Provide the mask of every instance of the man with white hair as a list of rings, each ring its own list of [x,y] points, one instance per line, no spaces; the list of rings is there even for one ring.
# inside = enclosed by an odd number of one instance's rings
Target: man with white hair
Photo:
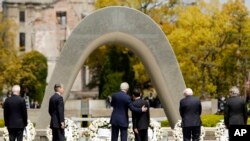
[[[18,85],[14,85],[12,89],[12,96],[7,98],[4,103],[4,116],[5,126],[7,127],[9,134],[9,141],[22,141],[23,139],[23,133],[24,129],[27,125],[27,112],[25,100],[21,97],[20,96],[20,86]]]
[[[238,88],[236,86],[232,86],[234,87],[230,88],[229,93],[230,96],[226,101],[224,115],[224,122],[227,128],[231,127],[229,126],[232,125],[246,125],[247,123],[247,109],[246,104],[244,99],[243,99],[239,96],[240,92]]]
[[[123,82],[120,86],[120,91],[112,95],[111,101],[111,105],[113,108],[113,109],[110,122],[112,126],[111,129],[111,141],[117,141],[118,139],[119,132],[120,130],[121,141],[127,141],[127,136],[128,122],[129,124],[128,117],[128,108],[134,112],[146,112],[147,110],[148,109],[144,106],[141,108],[137,108],[132,105],[132,102],[130,97],[127,93],[129,89],[129,85],[127,82]]]
[[[182,127],[183,137],[183,141],[190,141],[192,137],[192,141],[199,141],[200,134],[201,130],[201,120],[200,116],[202,111],[202,108],[201,103],[199,99],[193,96],[193,92],[192,89],[188,88],[186,88],[183,92],[185,98],[181,99],[180,103],[179,110],[182,120]]]

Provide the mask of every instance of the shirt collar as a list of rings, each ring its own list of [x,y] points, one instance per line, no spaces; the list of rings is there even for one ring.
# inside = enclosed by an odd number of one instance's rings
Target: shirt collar
[[[59,92],[57,92],[55,93],[61,95],[61,93]]]

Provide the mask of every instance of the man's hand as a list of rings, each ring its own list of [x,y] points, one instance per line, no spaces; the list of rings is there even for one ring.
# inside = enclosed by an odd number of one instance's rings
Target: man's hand
[[[61,122],[61,128],[64,129],[65,127],[65,126],[64,122]]]
[[[138,134],[139,133],[137,128],[135,128],[133,129],[136,134]]]
[[[144,104],[142,107],[142,112],[146,112],[148,109]]]

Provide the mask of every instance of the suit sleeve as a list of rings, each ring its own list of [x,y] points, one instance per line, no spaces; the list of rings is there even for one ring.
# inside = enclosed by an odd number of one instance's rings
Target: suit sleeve
[[[180,101],[179,108],[179,112],[181,117],[183,118],[183,114],[182,101]]]
[[[148,102],[146,100],[145,102],[148,109],[147,112],[147,118],[149,122],[148,125],[150,125],[150,107]]]
[[[244,103],[244,114],[243,112],[244,116],[244,122],[247,126],[247,121],[248,117],[247,112],[247,106],[245,102]]]
[[[27,122],[28,118],[27,112],[26,103],[24,99],[23,98],[22,107],[23,113],[22,111],[23,115],[23,120],[25,121],[23,121],[25,126],[27,126]]]
[[[224,110],[224,123],[226,126],[227,128],[229,125],[229,111],[228,102],[226,102]]]
[[[132,121],[133,129],[138,127],[136,127],[137,123],[137,117],[135,112],[132,112]]]
[[[64,122],[64,106],[63,97],[60,96],[58,103],[57,107],[58,105],[57,109],[58,108],[59,119],[60,123]]]
[[[114,102],[113,98],[114,100],[113,96],[114,98],[113,94],[111,98],[111,103],[110,103],[112,107],[114,106]]]
[[[51,102],[51,98],[49,101],[48,111],[50,115],[51,117],[52,115],[52,108],[51,110],[52,107]]]
[[[201,101],[199,101],[199,113],[201,116],[202,112],[202,108]]]
[[[142,111],[142,109],[134,106],[132,103],[131,99],[128,99],[128,106],[129,108],[132,112],[136,112],[141,113]]]
[[[8,127],[9,120],[8,107],[6,101],[4,103],[4,116],[5,126]]]

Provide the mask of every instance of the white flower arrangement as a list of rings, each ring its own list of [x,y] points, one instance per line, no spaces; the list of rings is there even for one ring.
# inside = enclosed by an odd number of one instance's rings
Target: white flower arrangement
[[[224,120],[219,120],[221,121],[217,123],[215,129],[216,129],[215,134],[216,140],[219,141],[228,141],[229,140],[228,135],[228,129],[227,131],[226,127],[224,123]]]
[[[163,129],[162,131],[160,123],[152,119],[150,119],[150,124],[148,129],[148,133],[149,139],[151,141],[158,141],[162,139],[163,137]],[[132,127],[132,124],[129,124],[128,135],[129,140],[133,140],[135,139],[134,134]]]
[[[28,120],[28,123],[24,130],[23,135],[23,141],[33,141],[35,139],[36,133],[33,123],[32,124],[30,120]],[[4,127],[4,131],[3,136],[4,141],[9,141],[9,135],[8,131],[6,127]]]
[[[183,136],[181,124],[181,120],[178,120],[178,121],[175,125],[173,132],[174,140],[178,141],[182,141],[183,140]],[[201,126],[201,130],[200,139],[198,140],[203,141],[204,140],[205,132],[205,130],[203,126]]]
[[[90,138],[92,140],[97,141],[98,139],[98,129],[102,128],[106,129],[110,129],[111,127],[111,125],[108,118],[101,118],[97,119],[91,122],[91,123],[88,128],[84,131],[83,130],[82,136],[85,137]]]
[[[111,125],[108,118],[100,118],[95,120],[89,125],[89,127],[87,129],[83,130],[82,135],[82,137],[88,138],[93,141],[99,141],[100,139],[98,137],[98,131],[100,128],[105,129],[110,129],[111,127]],[[149,137],[150,141],[158,141],[163,138],[163,129],[162,131],[160,123],[152,119],[150,119],[150,123],[148,131],[149,135]],[[129,141],[134,140],[134,133],[132,128],[132,124],[129,124],[128,133],[128,139],[131,140]]]
[[[65,118],[65,127],[64,132],[65,130],[65,135],[66,141],[76,141],[80,138],[80,134],[79,129],[75,123],[73,123],[75,122],[67,118]],[[52,130],[48,127],[46,131],[47,135],[46,133],[48,140],[49,138],[49,141],[53,140],[52,139]]]

